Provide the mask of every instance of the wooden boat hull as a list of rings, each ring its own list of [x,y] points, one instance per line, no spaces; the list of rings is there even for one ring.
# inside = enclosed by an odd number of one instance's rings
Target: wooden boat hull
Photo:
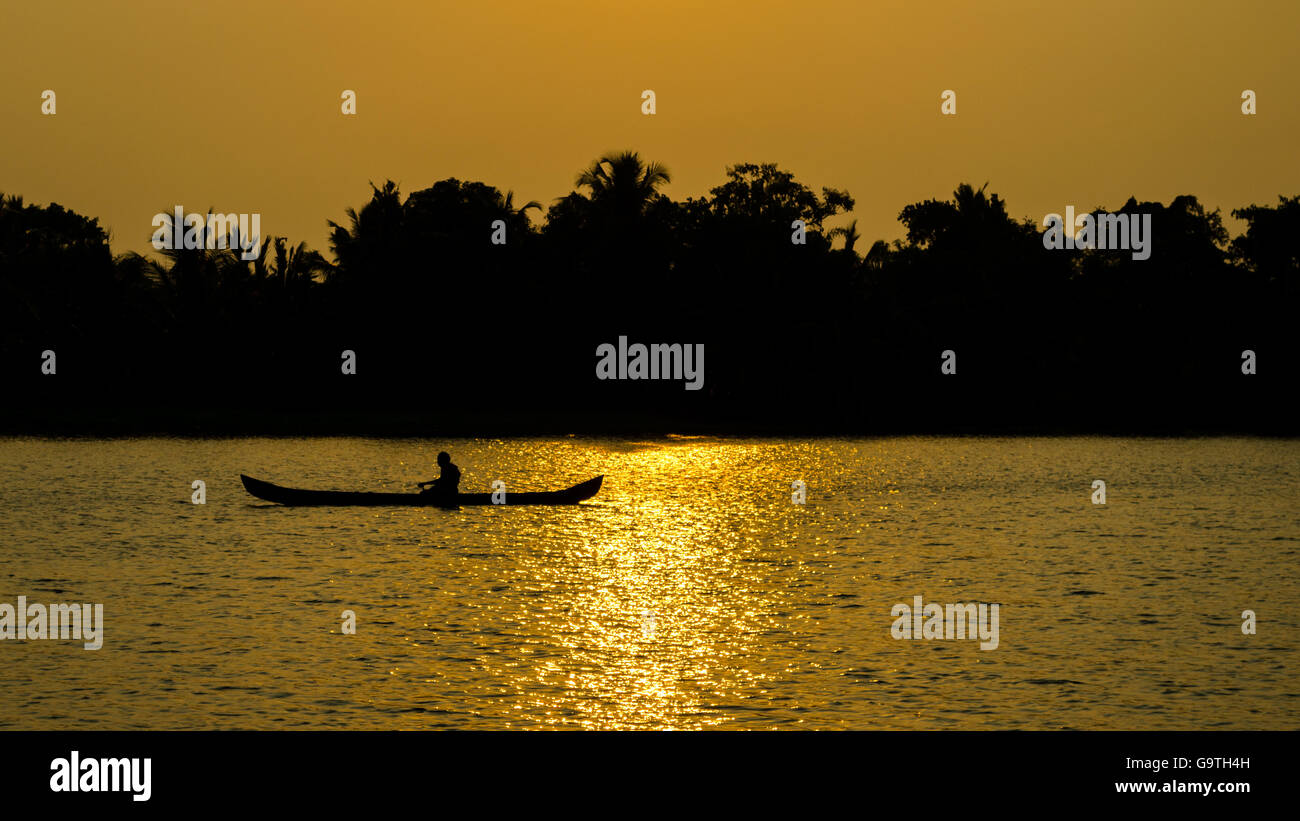
[[[492,493],[459,493],[454,503],[429,495],[417,493],[391,493],[307,490],[284,487],[240,474],[240,478],[246,490],[255,497],[288,506],[407,506],[450,507],[484,505],[492,504]],[[591,498],[601,489],[603,475],[560,491],[505,493],[504,505],[554,505],[575,504]]]

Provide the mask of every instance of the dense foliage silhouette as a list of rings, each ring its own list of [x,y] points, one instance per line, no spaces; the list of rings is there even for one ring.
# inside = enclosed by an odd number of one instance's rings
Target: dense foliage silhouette
[[[1294,318],[1300,303],[1300,196],[1232,211],[1247,230],[1230,239],[1220,216],[1186,195],[1166,204],[1130,199],[1114,212],[1152,215],[1152,255],[1136,261],[1128,251],[1044,249],[1039,219],[1015,219],[1000,196],[964,183],[948,198],[902,207],[903,240],[873,243],[862,257],[856,223],[828,227],[855,205],[847,191],[811,189],[774,164],[739,164],[706,196],[675,201],[662,193],[669,169],[628,152],[605,155],[577,174],[574,189],[545,207],[483,183],[446,179],[403,197],[396,182],[373,186],[370,201],[329,223],[331,259],[282,237],[266,237],[255,260],[221,248],[115,255],[97,219],[0,196],[0,357],[9,391],[0,420],[9,431],[364,432],[426,435],[697,430],[720,432],[1296,432],[1285,389],[1296,378]],[[705,344],[705,389],[687,392],[680,381],[598,381],[595,348],[622,335],[633,342]],[[943,350],[957,352],[957,374],[939,373]],[[356,352],[357,375],[340,373],[342,351]],[[1242,350],[1258,356],[1258,374],[1242,374]],[[57,374],[40,373],[44,350],[56,351]],[[795,219],[806,225],[806,243],[791,243]]]

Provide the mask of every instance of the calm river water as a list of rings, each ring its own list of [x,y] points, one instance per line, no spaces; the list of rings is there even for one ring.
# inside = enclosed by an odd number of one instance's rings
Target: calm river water
[[[777,441],[674,438],[645,442],[601,439],[432,441],[347,439],[64,440],[0,438],[0,602],[103,603],[103,649],[88,651],[77,641],[0,640],[0,727],[13,729],[846,728],[1300,729],[1300,581],[1300,442],[1256,439],[924,438]],[[434,455],[447,448],[464,473],[461,490],[487,491],[498,478],[512,491],[558,489],[604,473],[605,487],[592,501],[576,507],[380,508],[285,508],[258,502],[240,486],[239,473],[302,488],[400,490],[435,475]],[[895,640],[890,608],[919,594],[927,602],[1000,604],[999,647],[986,651],[970,640]],[[1242,634],[1242,611],[1257,613],[1257,634]],[[206,481],[206,505],[190,503],[195,479]],[[792,503],[793,481],[807,482],[807,504]],[[1091,503],[1095,479],[1106,481],[1106,505]],[[342,631],[344,609],[356,613],[355,634]]]

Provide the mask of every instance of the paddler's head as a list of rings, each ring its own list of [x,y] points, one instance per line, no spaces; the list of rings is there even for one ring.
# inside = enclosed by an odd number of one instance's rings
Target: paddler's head
[[[439,453],[437,457],[437,464],[441,466],[442,465],[446,465],[450,463],[450,457],[448,453],[444,451]]]

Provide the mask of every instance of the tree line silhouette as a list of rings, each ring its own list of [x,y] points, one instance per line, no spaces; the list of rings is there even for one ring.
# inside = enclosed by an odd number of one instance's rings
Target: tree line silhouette
[[[833,229],[827,224],[855,207],[852,195],[833,188],[815,191],[775,164],[736,164],[706,196],[675,201],[660,191],[672,178],[665,167],[626,151],[602,156],[576,176],[574,190],[543,207],[484,183],[445,179],[403,197],[396,182],[373,185],[370,200],[329,225],[330,258],[283,237],[265,237],[257,258],[245,261],[237,249],[183,249],[114,255],[97,219],[0,195],[0,364],[10,389],[0,420],[11,431],[364,432],[425,435],[700,430],[723,432],[1295,432],[1285,389],[1296,376],[1295,318],[1300,290],[1300,196],[1234,210],[1246,231],[1230,239],[1219,213],[1184,195],[1167,204],[1129,200],[1113,212],[1152,214],[1152,257],[1135,261],[1127,251],[1045,249],[1039,220],[1014,218],[999,195],[961,183],[951,197],[902,207],[903,240],[863,245],[855,221]],[[642,343],[704,343],[706,351],[704,390],[687,392],[680,382],[597,381],[595,350],[621,336]],[[56,375],[40,373],[44,350],[57,353]],[[356,375],[339,371],[343,350],[356,353]],[[944,350],[956,352],[957,373],[939,372]],[[1242,374],[1244,350],[1256,352],[1258,373]],[[804,244],[792,242],[795,219],[807,226]]]

